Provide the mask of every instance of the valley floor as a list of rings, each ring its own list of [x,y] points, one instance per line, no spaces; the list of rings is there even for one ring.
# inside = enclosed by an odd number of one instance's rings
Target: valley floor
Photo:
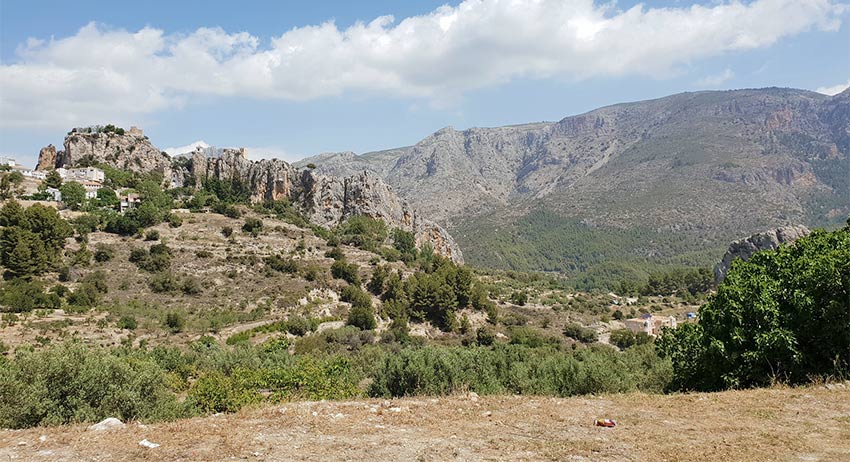
[[[0,460],[55,461],[125,461],[134,460],[201,461],[247,460],[252,461],[475,461],[724,461],[850,461],[850,383],[824,387],[782,388],[700,394],[658,395],[632,394],[566,398],[499,396],[431,398],[342,402],[288,403],[230,414],[148,425],[131,423],[120,429],[95,432],[83,425],[0,432]],[[594,427],[596,418],[614,418],[618,424],[615,428]],[[144,439],[161,446],[150,449],[138,445]]]

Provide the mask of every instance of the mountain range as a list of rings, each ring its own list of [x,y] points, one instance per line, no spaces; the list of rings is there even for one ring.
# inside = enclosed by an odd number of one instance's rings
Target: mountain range
[[[609,106],[554,122],[462,130],[445,127],[411,146],[357,155],[349,152],[320,154],[295,164],[314,167],[319,173],[344,177],[364,170],[380,176],[414,207],[446,226],[460,244],[468,261],[479,265],[528,270],[584,272],[592,266],[608,266],[602,271],[641,271],[660,265],[708,266],[717,260],[730,240],[782,225],[832,226],[845,221],[850,209],[850,89],[832,97],[799,89],[768,88],[684,93],[658,99]]]

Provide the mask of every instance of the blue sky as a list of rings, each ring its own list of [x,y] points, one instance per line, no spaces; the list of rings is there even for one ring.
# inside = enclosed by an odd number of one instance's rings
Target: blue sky
[[[15,156],[22,163],[33,164],[41,145],[59,144],[72,126],[112,123],[141,126],[154,144],[163,149],[202,140],[216,146],[248,146],[252,157],[282,157],[292,160],[322,152],[351,150],[359,153],[411,144],[446,125],[461,128],[554,120],[612,103],[653,98],[684,91],[776,86],[832,91],[850,82],[850,6],[831,0],[761,0],[740,2],[595,2],[591,0],[531,1],[488,0],[461,2],[283,2],[145,1],[121,9],[118,2],[78,1],[1,0],[0,5],[0,154]]]

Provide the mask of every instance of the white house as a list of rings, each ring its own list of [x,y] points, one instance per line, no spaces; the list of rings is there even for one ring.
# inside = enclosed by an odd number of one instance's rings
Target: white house
[[[141,199],[138,194],[132,193],[128,193],[128,194],[120,196],[120,211],[123,212],[129,209],[138,207],[141,203]]]
[[[58,202],[61,202],[62,198],[62,194],[61,193],[58,189],[50,187],[46,188],[45,192],[51,196],[51,200]]]
[[[635,333],[643,332],[653,337],[660,335],[662,328],[665,327],[676,328],[678,323],[674,316],[655,316],[650,314],[646,314],[639,318],[628,319],[623,321],[628,329]]]
[[[92,167],[87,167],[83,168],[75,168],[69,169],[61,168],[55,169],[63,180],[72,181],[92,181],[102,183],[105,179],[105,175],[102,170]]]

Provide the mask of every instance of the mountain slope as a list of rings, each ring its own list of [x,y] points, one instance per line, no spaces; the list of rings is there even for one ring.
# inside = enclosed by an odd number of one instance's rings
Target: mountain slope
[[[528,269],[560,269],[560,265],[525,264],[506,255],[503,230],[539,212],[553,213],[562,220],[606,233],[624,229],[657,234],[661,242],[623,251],[641,260],[663,252],[667,240],[689,241],[694,252],[712,251],[690,263],[707,265],[730,239],[784,224],[828,225],[842,222],[850,210],[850,92],[831,97],[804,90],[769,88],[765,89],[685,93],[654,100],[605,107],[557,122],[464,130],[442,129],[411,147],[361,155],[327,155],[302,161],[316,164],[319,171],[370,170],[384,177],[404,199],[452,228],[469,261],[482,264]],[[557,224],[546,231],[558,235]],[[573,261],[578,266],[588,262]]]

